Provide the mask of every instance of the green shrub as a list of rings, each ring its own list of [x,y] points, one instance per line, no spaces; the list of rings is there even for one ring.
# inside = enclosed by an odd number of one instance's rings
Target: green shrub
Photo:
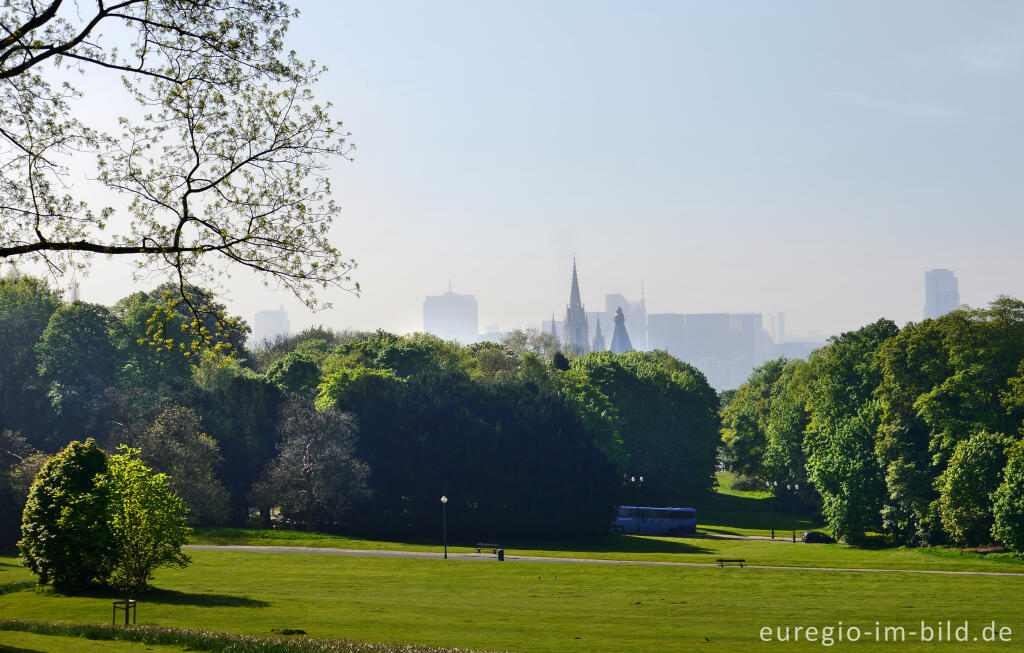
[[[109,502],[108,495],[97,487],[97,477],[107,471],[107,457],[91,438],[84,443],[75,440],[45,464],[32,484],[22,518],[22,538],[18,545],[23,563],[38,576],[40,583],[62,586],[82,586],[105,581],[111,573],[111,538],[106,516]]]
[[[1006,460],[1005,450],[1011,441],[1003,435],[981,432],[957,444],[950,459],[948,467],[939,478],[939,509],[942,525],[953,541],[961,544],[980,545],[989,543],[993,522],[992,506],[990,496],[1000,485]]]
[[[1020,441],[1010,449],[1008,462],[1005,469],[1002,483],[992,495],[992,509],[994,520],[992,535],[999,542],[1017,552],[1024,552],[1024,441]]]

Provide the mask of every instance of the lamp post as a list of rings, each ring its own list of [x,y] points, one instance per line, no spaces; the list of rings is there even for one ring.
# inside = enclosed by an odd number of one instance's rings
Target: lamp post
[[[630,481],[633,487],[634,504],[636,524],[636,532],[640,533],[640,510],[638,502],[638,488],[645,480],[643,476],[635,477],[637,476],[630,476]]]
[[[765,481],[766,491],[768,491],[770,495],[768,499],[769,505],[770,519],[771,539],[774,540],[775,536],[773,509],[774,488],[778,487],[778,481],[773,482]]]
[[[791,513],[793,522],[792,525],[792,542],[795,543],[796,518],[795,509],[795,496],[799,488],[799,484],[793,484],[792,489],[789,483],[787,485],[787,490],[792,490],[790,496],[791,502],[790,500]]]
[[[443,530],[443,539],[444,555],[444,559],[447,559],[447,553],[446,530],[446,505],[448,501],[447,497],[443,495],[440,500],[442,504]]]

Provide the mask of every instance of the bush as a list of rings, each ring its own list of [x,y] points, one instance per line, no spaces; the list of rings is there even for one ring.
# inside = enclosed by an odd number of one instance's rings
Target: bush
[[[981,432],[957,444],[951,457],[947,468],[939,478],[939,509],[943,527],[955,542],[970,545],[980,545],[988,543],[993,524],[993,516],[990,496],[999,486],[1002,479],[1002,470],[1006,463],[1006,448],[1012,442],[1003,435]]]
[[[83,586],[106,580],[111,572],[111,540],[106,517],[109,501],[108,495],[97,487],[97,478],[107,471],[107,457],[91,438],[84,443],[75,440],[45,464],[30,489],[22,520],[22,538],[18,545],[22,562],[39,577],[40,583],[62,586]]]
[[[1011,447],[1002,483],[992,495],[992,510],[994,521],[991,535],[1002,544],[1018,552],[1024,551],[1024,440]]]

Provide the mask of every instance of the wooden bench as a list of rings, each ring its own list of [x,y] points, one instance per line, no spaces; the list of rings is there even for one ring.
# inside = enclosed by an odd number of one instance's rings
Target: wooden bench
[[[476,546],[477,553],[481,553],[484,550],[490,550],[493,554],[497,555],[498,551],[501,547],[498,543],[478,543],[474,546]]]
[[[727,564],[737,565],[742,568],[745,562],[745,559],[729,559],[721,558],[716,560],[722,568]]]

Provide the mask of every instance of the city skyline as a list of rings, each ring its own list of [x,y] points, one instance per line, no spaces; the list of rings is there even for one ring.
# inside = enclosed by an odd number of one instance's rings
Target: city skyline
[[[237,268],[218,281],[229,311],[246,317],[267,306],[284,306],[295,330],[314,325],[405,333],[421,328],[420,302],[450,280],[480,297],[479,324],[510,327],[537,322],[565,305],[564,289],[547,282],[564,276],[565,262],[575,249],[587,271],[583,304],[600,309],[604,293],[636,298],[644,286],[649,313],[786,313],[786,332],[797,337],[838,333],[887,317],[900,324],[921,319],[922,269],[956,269],[961,303],[982,307],[1000,295],[1024,297],[1024,264],[1015,244],[1024,240],[1018,154],[1024,144],[1024,118],[1018,110],[1024,93],[1024,6],[1000,5],[981,13],[956,3],[776,3],[741,7],[692,2],[638,6],[622,2],[520,3],[515,11],[468,2],[429,8],[412,2],[326,3],[305,0],[287,41],[329,68],[319,92],[358,144],[355,161],[337,163],[330,175],[343,213],[332,234],[336,245],[360,264],[352,276],[363,287],[360,299],[337,289],[320,293],[335,308],[313,314],[294,298]],[[82,299],[107,304],[165,279],[131,280],[131,262],[95,258],[92,274],[79,278]],[[94,72],[76,82],[93,97],[118,97],[119,77]],[[82,104],[83,117],[112,121],[127,108]],[[108,200],[83,183],[81,195],[103,206]],[[344,40],[332,37],[338,25],[348,26]]]

